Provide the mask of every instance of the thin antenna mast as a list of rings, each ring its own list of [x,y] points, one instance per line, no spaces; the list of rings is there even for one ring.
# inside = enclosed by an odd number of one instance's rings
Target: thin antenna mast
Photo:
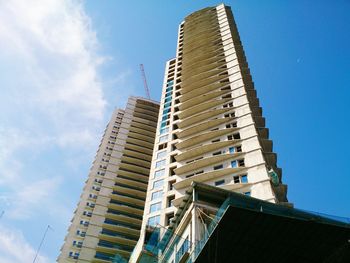
[[[140,68],[143,80],[145,92],[146,92],[146,95],[148,99],[152,99],[150,97],[150,94],[146,78],[146,74],[145,73],[143,64],[140,64]]]
[[[33,263],[35,263],[36,260],[40,250],[45,238],[48,231],[50,228],[52,231],[52,227],[51,229],[50,225],[48,225],[45,231],[39,246],[36,252],[36,254],[33,260]]]

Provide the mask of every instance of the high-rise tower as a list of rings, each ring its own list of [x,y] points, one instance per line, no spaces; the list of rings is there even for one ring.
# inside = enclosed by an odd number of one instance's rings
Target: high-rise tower
[[[272,142],[269,138],[265,123],[243,49],[230,7],[222,5],[206,8],[189,15],[180,25],[178,35],[177,54],[175,58],[167,62],[166,66],[157,131],[140,239],[132,256],[132,262],[138,261],[145,244],[156,226],[167,229],[183,206],[184,198],[193,182],[199,182],[247,195],[274,203],[287,202],[285,185],[281,184],[281,169],[276,166],[277,158],[272,149]],[[199,232],[193,225],[189,235],[191,241],[198,238]]]
[[[138,239],[141,225],[153,148],[159,108],[159,103],[138,97],[130,97],[125,110],[119,109],[115,110],[109,123],[106,128],[79,202],[67,234],[58,262],[111,262],[116,254],[121,258],[128,259]]]

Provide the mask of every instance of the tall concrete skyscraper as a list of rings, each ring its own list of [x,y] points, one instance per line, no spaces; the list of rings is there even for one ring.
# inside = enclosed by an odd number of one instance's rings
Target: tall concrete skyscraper
[[[139,237],[145,200],[156,129],[159,104],[153,101],[137,97],[130,97],[125,110],[119,109],[114,111],[111,119],[106,128],[79,202],[59,256],[57,262],[111,262],[117,253],[120,259],[128,259]]]
[[[230,7],[222,5],[205,8],[186,17],[179,27],[176,57],[168,61],[166,65],[157,130],[140,239],[132,256],[132,263],[141,260],[141,254],[155,227],[167,229],[183,209],[185,198],[193,182],[198,182],[261,199],[273,203],[287,203],[286,186],[281,183],[282,170],[277,166],[277,158],[272,148],[272,142],[269,138],[269,131],[265,126],[265,122],[237,29]],[[187,223],[176,222],[184,228],[189,227],[189,236],[192,242],[200,239],[197,227],[189,226],[190,218]],[[185,235],[179,232],[179,236]]]

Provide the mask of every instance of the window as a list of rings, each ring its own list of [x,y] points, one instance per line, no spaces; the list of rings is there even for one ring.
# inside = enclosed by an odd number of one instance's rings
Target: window
[[[71,252],[73,251],[69,252],[69,257],[70,257],[74,259],[78,259],[80,254],[77,252]]]
[[[228,140],[239,139],[240,139],[240,137],[239,133],[234,134],[230,135],[227,136]]]
[[[229,102],[231,103],[224,104],[223,107],[224,108],[233,107],[233,102]],[[229,86],[228,89],[230,89]]]
[[[164,100],[164,103],[171,102],[172,98],[171,95],[170,97],[166,97]]]
[[[218,139],[212,140],[211,142],[213,143],[220,142],[220,138]]]
[[[173,190],[174,189],[174,185],[176,181],[174,179],[173,181],[169,181],[169,191]]]
[[[241,183],[248,183],[248,180],[247,175],[242,175],[241,178]]]
[[[165,144],[162,144],[158,146],[158,150],[161,150],[167,148],[167,143],[163,143]]]
[[[239,176],[233,176],[233,180],[235,184],[238,183],[240,183],[240,180]]]
[[[188,239],[188,236],[184,241],[179,249],[176,254],[176,258],[178,259],[182,259],[181,258],[190,248],[190,243]]]
[[[164,109],[167,108],[169,108],[171,106],[171,102],[166,103],[164,105]]]
[[[169,213],[171,214],[166,214],[166,224],[167,226],[170,225],[171,221],[174,217],[174,213]]]
[[[86,205],[89,207],[94,208],[95,206],[95,204],[91,202],[87,202]]]
[[[97,195],[93,194],[89,194],[89,198],[93,199],[97,199]]]
[[[158,211],[161,209],[161,202],[157,202],[159,203],[155,203],[150,206],[150,213]]]
[[[214,166],[213,170],[214,168],[214,170],[218,170],[223,168],[223,164],[218,165]]]
[[[88,217],[91,217],[92,216],[92,212],[84,211],[83,214],[84,215]]]
[[[233,160],[235,161],[231,161],[231,167],[233,168],[237,168],[238,166],[237,160]]]
[[[94,186],[92,186],[92,190],[99,191],[100,191],[100,187]]]
[[[244,195],[249,196],[251,196],[251,192],[249,190],[248,192],[244,192]]]
[[[163,186],[164,184],[164,180],[157,180],[159,181],[155,181],[153,184],[153,189],[159,188]]]
[[[154,227],[152,226],[157,226],[155,225],[159,224],[160,220],[160,216],[158,215],[156,216],[150,217],[148,220],[148,225]]]
[[[171,195],[173,196],[169,196],[167,199],[167,207],[173,207],[173,202],[175,198],[175,195]]]
[[[175,170],[177,167],[176,166],[174,167],[169,168],[169,174],[170,176],[174,176],[175,174]]]
[[[151,196],[151,200],[153,200],[161,198],[163,196],[163,192],[161,191],[155,191],[157,192],[153,192]]]
[[[238,164],[240,167],[244,167],[245,165],[244,159],[240,159],[239,161],[238,159]]]
[[[219,155],[221,155],[222,152],[220,151],[216,152],[215,151],[212,155],[214,156]]]
[[[229,149],[229,153],[232,154],[236,152],[236,151],[235,147],[230,147]]]
[[[87,221],[81,220],[80,223],[80,225],[83,225],[87,227],[89,224],[89,222]]]
[[[177,154],[173,155],[171,155],[170,158],[170,163],[172,163],[176,162],[175,156],[177,156]]]
[[[237,126],[237,122],[232,122],[234,123],[227,124],[226,127],[227,128],[236,128]]]
[[[162,142],[169,140],[168,139],[168,135],[164,135],[160,137],[159,138],[159,143]]]
[[[223,179],[224,180],[220,180],[215,182],[215,186],[217,186],[221,185],[225,183],[225,180]]]
[[[165,173],[165,169],[163,169],[156,171],[154,174],[154,178],[157,178],[163,176]]]
[[[166,151],[161,151],[163,152],[158,152],[157,155],[157,157],[155,158],[160,159],[166,156]]]
[[[235,113],[233,112],[231,113],[225,114],[224,117],[226,118],[230,118],[228,117],[234,118],[235,117]]]
[[[164,134],[168,132],[169,131],[169,127],[164,128],[160,129],[160,134]]]
[[[168,119],[169,119],[170,115],[166,115],[161,117],[163,118],[160,120],[165,121]]]
[[[171,99],[172,95],[172,92],[166,92],[165,96],[166,98],[170,97]]]
[[[242,152],[242,146],[237,146],[236,148],[237,152]]]
[[[159,168],[165,166],[166,160],[165,159],[163,160],[157,161],[156,164],[155,168]]]

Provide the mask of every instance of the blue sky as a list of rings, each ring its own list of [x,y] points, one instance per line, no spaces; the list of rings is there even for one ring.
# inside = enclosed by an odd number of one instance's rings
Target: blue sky
[[[10,0],[0,2],[0,211],[6,211],[0,219],[0,263],[31,262],[47,225],[51,226],[37,262],[54,262],[61,246],[104,128],[114,107],[124,107],[128,95],[144,95],[139,63],[144,63],[152,99],[159,99],[163,77],[165,61],[175,55],[177,27],[184,17],[195,10],[219,3],[214,1],[109,1],[44,0],[30,1]],[[279,166],[283,168],[283,181],[289,185],[289,199],[299,208],[350,217],[350,177],[349,132],[350,68],[349,1],[264,1],[235,0],[224,2],[232,7],[258,94],[278,159]]]

